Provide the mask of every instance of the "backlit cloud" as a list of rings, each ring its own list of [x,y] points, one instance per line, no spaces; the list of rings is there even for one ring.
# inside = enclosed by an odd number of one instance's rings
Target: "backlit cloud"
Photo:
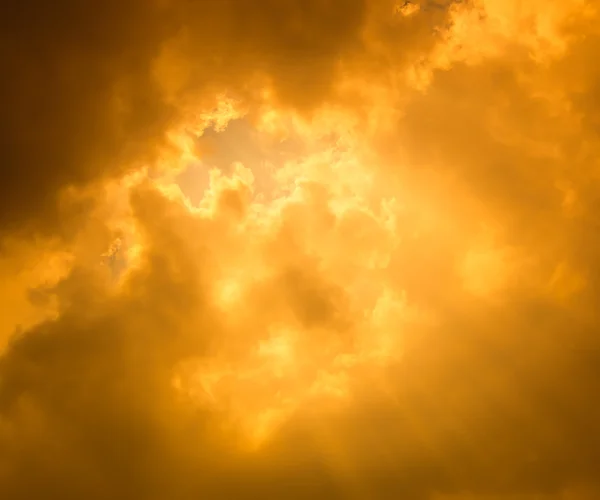
[[[594,60],[599,44],[597,1],[541,1],[219,0],[81,3],[65,0],[49,4],[29,0],[7,4],[2,20],[0,59],[6,77],[0,87],[0,304],[0,493],[8,499],[395,498],[438,500],[588,500],[600,492],[600,416],[598,240],[599,77]]]

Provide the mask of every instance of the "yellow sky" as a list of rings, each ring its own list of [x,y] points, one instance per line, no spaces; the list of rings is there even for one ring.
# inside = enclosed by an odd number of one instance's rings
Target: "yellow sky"
[[[101,2],[10,0],[0,20],[0,59],[5,77],[0,85],[0,476],[0,497],[10,500],[88,499],[169,500],[260,498],[470,500],[585,500],[600,497],[600,325],[599,240],[600,154],[600,4],[595,0],[191,0],[108,0]]]

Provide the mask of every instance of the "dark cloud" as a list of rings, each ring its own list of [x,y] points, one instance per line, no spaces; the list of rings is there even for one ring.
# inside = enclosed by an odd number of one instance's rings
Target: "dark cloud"
[[[1,35],[2,43],[1,63],[4,75],[1,92],[3,113],[1,122],[2,203],[2,231],[23,229],[31,223],[35,228],[52,232],[67,224],[62,218],[60,196],[63,189],[72,185],[80,186],[99,178],[121,173],[134,161],[148,154],[160,139],[171,113],[152,77],[151,63],[163,40],[174,30],[165,12],[151,2],[107,2],[93,6],[69,0],[51,4],[33,1],[5,3],[3,7]]]

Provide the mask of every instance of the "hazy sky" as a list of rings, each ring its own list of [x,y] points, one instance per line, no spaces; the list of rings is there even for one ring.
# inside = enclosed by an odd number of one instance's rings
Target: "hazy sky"
[[[600,498],[600,4],[597,0],[450,0],[401,2],[375,0],[5,0],[0,8],[0,433],[0,498],[8,500],[218,500],[223,499],[590,500]]]

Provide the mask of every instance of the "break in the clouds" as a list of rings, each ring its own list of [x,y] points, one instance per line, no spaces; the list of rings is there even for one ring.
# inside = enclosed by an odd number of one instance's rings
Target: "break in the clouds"
[[[462,2],[173,0],[88,3],[67,0],[51,3],[7,2],[0,16],[0,60],[3,70],[0,99],[0,496],[8,499],[377,498],[440,500],[587,500],[600,495],[600,409],[595,397],[600,392],[598,185],[600,82],[595,60],[600,44],[597,1],[475,0]]]

